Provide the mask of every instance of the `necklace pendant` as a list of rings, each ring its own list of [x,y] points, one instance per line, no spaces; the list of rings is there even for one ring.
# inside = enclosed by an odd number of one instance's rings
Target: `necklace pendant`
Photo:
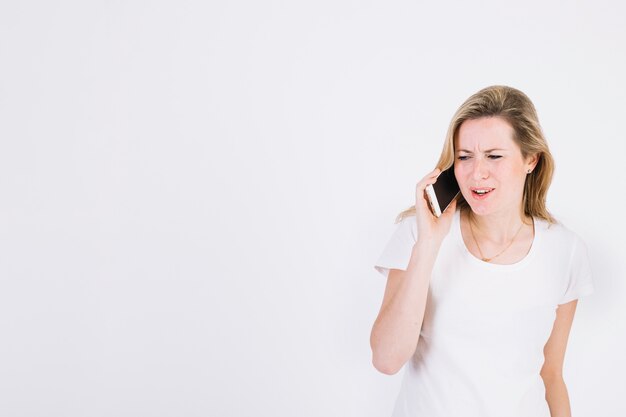
[[[482,258],[482,261],[486,262],[490,262],[491,259],[489,258]]]

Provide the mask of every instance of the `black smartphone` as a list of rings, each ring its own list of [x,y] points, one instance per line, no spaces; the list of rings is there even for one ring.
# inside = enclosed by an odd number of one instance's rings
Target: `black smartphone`
[[[432,212],[436,217],[440,217],[443,212],[457,195],[460,190],[454,174],[454,165],[441,173],[433,185],[428,185],[425,190]]]

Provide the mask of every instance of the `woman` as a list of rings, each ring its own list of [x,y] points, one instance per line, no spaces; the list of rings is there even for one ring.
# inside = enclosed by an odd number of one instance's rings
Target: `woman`
[[[398,216],[396,229],[374,268],[388,278],[382,305],[370,334],[374,368],[386,374],[394,374],[406,365],[401,389],[393,413],[393,417],[542,417],[571,415],[567,389],[562,376],[564,354],[578,298],[594,292],[585,244],[577,235],[556,221],[544,205],[553,172],[553,160],[540,127],[534,105],[523,92],[506,86],[492,86],[479,91],[462,104],[452,119],[437,168],[417,183],[415,205]],[[431,214],[424,192],[427,185],[435,183],[439,174],[452,165],[461,192],[439,218]]]

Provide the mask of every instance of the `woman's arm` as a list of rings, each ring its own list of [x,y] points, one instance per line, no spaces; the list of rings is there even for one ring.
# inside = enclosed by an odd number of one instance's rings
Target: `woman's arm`
[[[550,411],[551,417],[571,417],[571,412],[569,398],[567,388],[562,376],[557,375],[550,377],[543,377],[543,379],[546,391],[546,398]]]
[[[370,335],[370,344],[372,351],[372,361],[375,368],[381,372],[390,375],[397,373],[414,352],[416,348],[425,312],[426,303],[432,268],[439,248],[431,243],[419,241],[414,246],[409,264],[406,271],[395,269],[390,270],[387,279],[387,283],[381,308]]]
[[[564,360],[567,343],[577,304],[577,300],[572,301],[558,306],[555,320],[552,332],[544,348],[544,353],[545,361],[541,371],[541,375],[543,379],[546,391],[546,400],[549,406],[551,417],[571,417],[571,412],[569,398],[567,390],[562,374]]]
[[[390,375],[398,372],[415,351],[424,316],[429,285],[432,271],[441,243],[450,230],[452,219],[456,209],[456,200],[452,202],[441,216],[437,218],[431,214],[425,195],[426,186],[434,184],[441,171],[436,168],[416,184],[416,212],[417,236],[406,271],[395,269],[389,270],[385,292],[381,308],[371,331],[370,342],[373,355],[372,360],[374,367],[381,372]]]

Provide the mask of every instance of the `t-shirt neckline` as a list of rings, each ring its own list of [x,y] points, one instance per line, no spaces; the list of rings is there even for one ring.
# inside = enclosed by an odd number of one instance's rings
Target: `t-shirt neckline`
[[[455,211],[454,219],[452,227],[455,233],[457,242],[461,249],[465,258],[471,263],[483,268],[494,270],[511,270],[521,267],[530,261],[534,256],[536,249],[541,238],[542,228],[539,219],[533,217],[534,229],[534,237],[529,251],[524,258],[512,264],[496,264],[483,261],[475,256],[469,251],[464,242],[461,230],[460,219],[461,210],[459,209]]]

